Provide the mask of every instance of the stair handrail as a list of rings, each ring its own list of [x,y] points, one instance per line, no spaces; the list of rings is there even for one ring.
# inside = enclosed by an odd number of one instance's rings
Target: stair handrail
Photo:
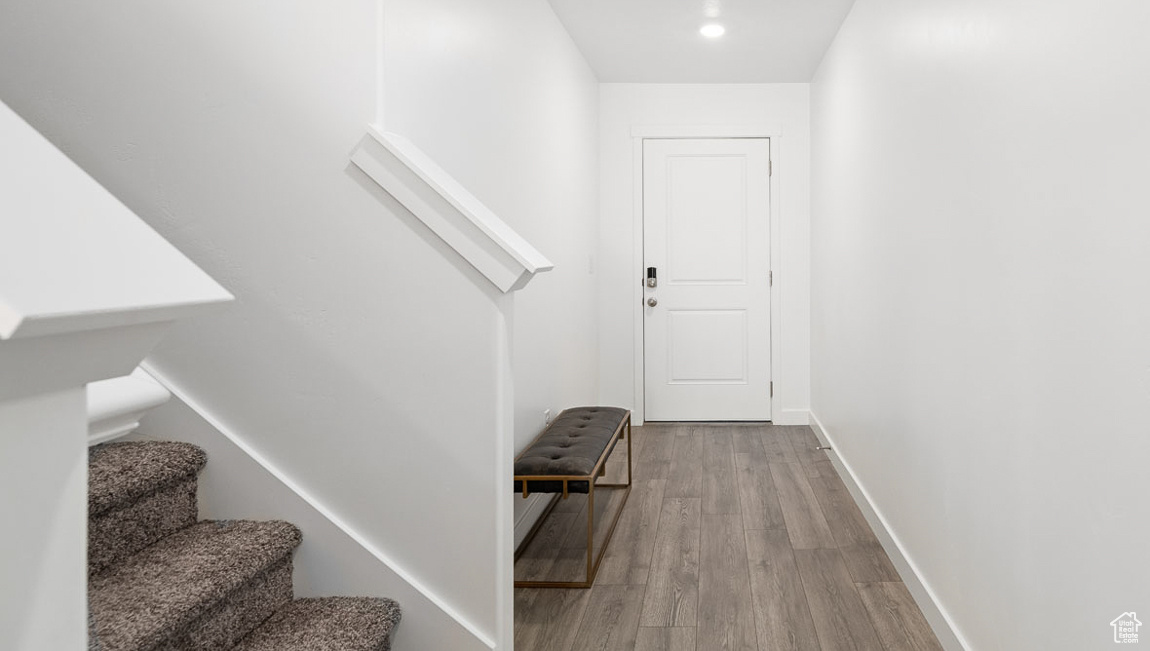
[[[149,411],[167,402],[173,394],[141,368],[137,368],[131,375],[94,382],[87,385],[87,408],[89,431],[88,443],[90,447],[126,436],[137,428],[142,417]]]
[[[366,134],[352,153],[350,161],[399,202],[502,292],[507,293],[523,288],[535,274],[553,269],[553,263],[484,204],[430,157],[407,138],[369,125]]]

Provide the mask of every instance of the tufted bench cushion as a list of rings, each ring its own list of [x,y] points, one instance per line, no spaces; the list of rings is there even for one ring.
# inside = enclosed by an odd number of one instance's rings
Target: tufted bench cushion
[[[515,476],[579,476],[590,477],[600,459],[616,433],[625,421],[629,413],[626,409],[611,407],[592,406],[571,408],[562,412],[543,433],[515,462],[514,471]],[[563,481],[532,480],[527,482],[528,492],[558,493],[563,491]],[[589,493],[589,481],[568,481],[568,492]],[[515,491],[522,492],[522,481],[514,481]]]

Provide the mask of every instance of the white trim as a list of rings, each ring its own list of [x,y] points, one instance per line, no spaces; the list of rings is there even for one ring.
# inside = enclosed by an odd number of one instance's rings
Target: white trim
[[[497,649],[496,643],[434,593],[407,572],[384,552],[368,540],[320,500],[306,491],[269,460],[249,445],[239,436],[216,418],[188,393],[148,363],[144,362],[140,367],[221,434],[306,503],[369,553],[478,640],[491,649]]]
[[[137,369],[131,375],[94,382],[87,385],[88,441],[89,447],[125,436],[138,428],[140,419],[150,410],[168,401],[172,394],[144,371]]]
[[[769,179],[770,203],[770,265],[775,281],[770,291],[771,317],[771,380],[775,385],[775,394],[770,401],[772,422],[785,420],[788,416],[779,409],[780,402],[777,398],[783,390],[785,380],[782,371],[782,285],[779,281],[781,260],[782,218],[780,183],[782,166],[782,130],[776,126],[705,126],[666,125],[662,126],[633,126],[631,130],[633,157],[632,187],[633,195],[633,256],[632,265],[634,348],[634,405],[632,411],[633,426],[642,426],[645,421],[645,394],[643,286],[644,233],[643,214],[643,143],[644,139],[739,138],[768,138],[772,173]]]
[[[850,464],[839,452],[839,448],[815,414],[810,412],[810,426],[822,445],[832,448],[828,452],[829,458],[891,560],[911,595],[927,620],[943,648],[949,651],[968,651],[972,648],[959,632],[958,628],[922,575],[913,561],[852,469]]]
[[[766,138],[782,136],[782,130],[774,126],[698,126],[666,125],[664,126],[632,126],[631,131],[631,138],[685,139],[704,138],[708,139],[737,138]]]
[[[643,298],[644,294],[644,272],[643,268],[645,239],[643,207],[644,169],[643,141],[646,136],[634,135],[644,129],[632,128],[633,165],[632,181],[633,191],[633,255],[632,266],[634,347],[634,398],[632,414],[634,426],[642,426],[645,421],[645,359]]]
[[[538,273],[554,269],[551,262],[410,141],[394,133],[385,133],[370,125],[366,134],[351,154],[351,161],[399,202],[500,290],[505,293],[521,289]]]
[[[782,308],[783,290],[785,275],[782,265],[782,232],[781,227],[784,218],[781,201],[781,181],[786,169],[782,152],[783,143],[781,130],[769,135],[769,144],[771,167],[770,184],[770,267],[772,278],[772,285],[770,289],[770,305],[771,313],[770,328],[771,374],[770,380],[774,389],[771,401],[772,422],[783,419],[780,406],[782,402],[780,396],[789,394],[789,379],[783,372],[783,347],[785,324]]]
[[[772,420],[772,424],[783,426],[801,426],[810,424],[810,414],[809,410],[803,409],[785,409],[776,411],[775,416]]]
[[[165,324],[206,313],[210,310],[219,308],[235,298],[220,287],[220,294],[215,297],[177,302],[158,303],[142,306],[112,307],[72,312],[24,314],[18,308],[0,303],[0,341],[103,330],[122,327],[160,323]]]
[[[514,329],[514,296],[509,294],[496,297],[501,313],[499,336],[495,342],[495,351],[498,362],[497,403],[498,438],[494,447],[493,486],[496,502],[495,522],[496,566],[496,635],[499,649],[512,649],[514,645],[514,558],[513,491],[508,489],[507,479],[511,477],[514,456],[514,418],[515,408],[512,333]]]

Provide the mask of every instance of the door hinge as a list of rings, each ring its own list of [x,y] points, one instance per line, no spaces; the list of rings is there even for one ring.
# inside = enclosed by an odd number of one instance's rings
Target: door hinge
[[[768,161],[768,176],[773,176],[773,161]]]
[[[773,270],[769,270],[769,284],[772,288],[773,286]]]
[[[773,397],[773,382],[772,380],[769,384],[770,389],[770,397],[774,398]]]

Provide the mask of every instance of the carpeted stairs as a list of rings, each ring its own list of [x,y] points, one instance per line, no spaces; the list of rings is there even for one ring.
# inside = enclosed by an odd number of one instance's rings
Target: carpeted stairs
[[[196,477],[207,461],[204,451],[190,444],[174,442],[107,443],[89,450],[89,567],[90,651],[389,651],[392,632],[400,618],[399,604],[387,599],[341,597],[293,600],[292,553],[301,541],[301,532],[287,521],[197,521]]]

